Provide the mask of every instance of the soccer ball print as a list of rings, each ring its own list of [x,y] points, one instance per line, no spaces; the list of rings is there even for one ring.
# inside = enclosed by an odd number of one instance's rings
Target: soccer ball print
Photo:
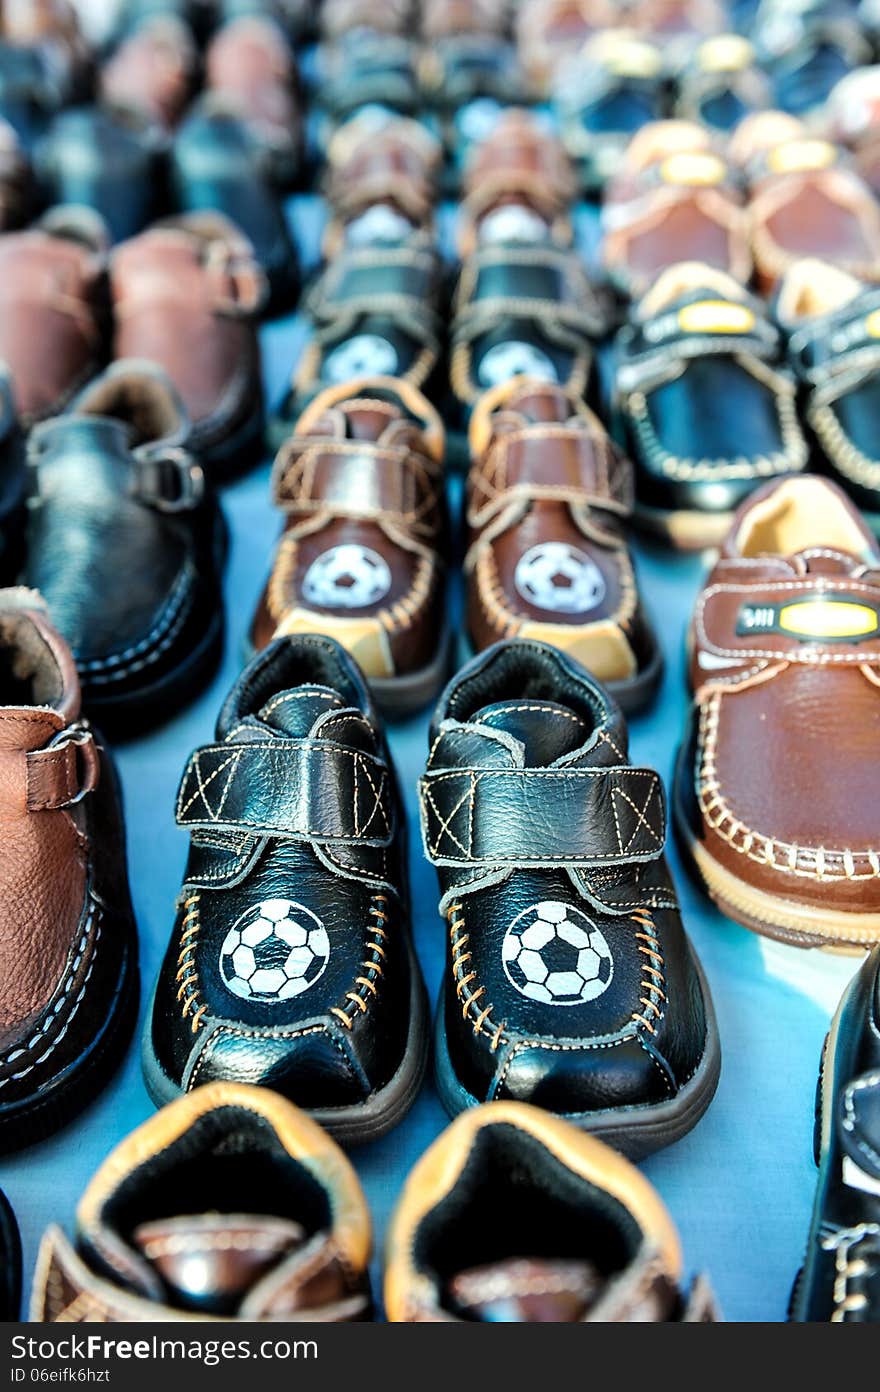
[[[594,609],[602,600],[606,591],[605,581],[597,565],[584,553],[574,546],[559,542],[545,542],[532,547],[519,560],[515,569],[514,582],[521,596],[536,607],[552,612],[584,613]]]
[[[543,901],[522,911],[509,926],[502,943],[502,961],[506,975],[515,989],[528,998],[553,1006],[571,1006],[593,1001],[609,987],[613,974],[613,958],[608,943],[600,930],[581,910],[558,901]]]
[[[303,580],[303,596],[308,603],[331,608],[361,608],[374,603],[383,598],[391,588],[391,575],[388,565],[380,554],[359,544],[349,543],[336,546],[318,556],[309,567]]]
[[[220,951],[220,972],[225,985],[236,997],[272,1006],[308,991],[322,975],[329,961],[330,945],[326,929],[316,915],[300,904],[283,898],[260,902],[242,914],[226,935]]]

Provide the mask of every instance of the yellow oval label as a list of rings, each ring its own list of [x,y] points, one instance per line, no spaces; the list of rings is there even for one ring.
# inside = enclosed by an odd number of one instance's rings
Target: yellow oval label
[[[747,333],[755,327],[755,314],[747,306],[720,300],[697,301],[682,308],[678,315],[678,322],[681,329],[687,332],[726,333]]]
[[[713,186],[722,182],[726,174],[726,166],[720,158],[710,153],[696,152],[681,152],[667,157],[660,166],[660,177],[664,183],[691,186]]]
[[[818,139],[794,139],[785,142],[771,151],[768,157],[768,166],[772,172],[779,173],[802,172],[826,168],[836,161],[836,148],[829,142]]]
[[[868,606],[848,601],[814,600],[807,602],[796,602],[785,605],[779,612],[778,626],[783,631],[816,638],[854,638],[875,633],[878,627],[878,617],[876,611]]]
[[[867,316],[864,326],[867,334],[872,337],[880,337],[880,308]]]
[[[736,34],[722,34],[709,39],[699,48],[698,63],[703,72],[710,73],[735,71],[748,67],[754,60],[754,50],[752,44],[745,38]]]
[[[652,45],[619,31],[613,31],[604,36],[605,42],[596,43],[594,51],[605,68],[614,75],[641,78],[655,77],[662,70],[662,60],[659,50]]]

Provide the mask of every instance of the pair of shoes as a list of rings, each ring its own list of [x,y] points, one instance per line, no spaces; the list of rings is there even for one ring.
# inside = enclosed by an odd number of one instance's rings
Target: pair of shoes
[[[452,1115],[483,1100],[517,1099],[560,1112],[636,1156],[670,1143],[691,1129],[708,1106],[717,1082],[721,1056],[709,992],[685,934],[664,858],[663,790],[655,772],[629,766],[624,720],[609,696],[575,662],[538,641],[498,644],[465,667],[443,695],[432,723],[429,763],[420,787],[422,832],[427,857],[437,866],[449,939],[444,988],[437,1015],[436,1074],[442,1100]],[[177,797],[177,822],[191,831],[190,856],[144,1042],[144,1078],[158,1105],[209,1081],[260,1082],[287,1095],[348,1143],[376,1138],[401,1120],[418,1091],[427,1055],[427,1010],[410,936],[401,805],[378,717],[356,665],[328,636],[277,638],[246,670],[223,706],[214,741],[191,755]]]
[[[348,1159],[318,1126],[284,1099],[264,1089],[217,1082],[167,1106],[120,1144],[98,1170],[79,1202],[75,1243],[55,1225],[44,1236],[34,1281],[31,1318],[42,1323],[91,1318],[104,1322],[202,1319],[364,1321],[373,1314],[369,1272],[373,1228],[365,1197]],[[699,1277],[689,1292],[683,1284],[680,1243],[671,1219],[650,1184],[622,1157],[569,1125],[525,1105],[508,1103],[483,1107],[450,1127],[415,1166],[395,1211],[385,1265],[385,1307],[394,1322],[703,1322],[718,1319],[709,1286]]]
[[[645,527],[687,550],[720,543],[732,524],[734,512],[756,485],[802,469],[809,463],[832,476],[868,514],[880,515],[880,456],[876,441],[880,412],[880,290],[825,262],[809,259],[793,263],[783,277],[770,310],[731,278],[698,262],[673,266],[659,277],[618,336],[615,381],[617,430],[636,466],[637,517]],[[711,415],[703,407],[708,399],[716,404]]]
[[[880,942],[880,866],[876,834],[878,761],[874,738],[880,707],[880,548],[856,510],[835,483],[805,474],[767,484],[741,506],[698,601],[690,633],[690,676],[696,699],[679,758],[675,790],[676,823],[683,849],[712,898],[730,918],[758,932],[800,946],[856,951]]]
[[[788,1318],[795,1322],[878,1322],[880,1318],[880,1047],[880,948],[873,949],[843,995],[824,1046],[819,1075],[815,1118],[814,1151],[819,1177],[804,1263],[795,1281]]]
[[[163,369],[177,388],[192,423],[188,444],[215,483],[255,463],[261,457],[263,438],[262,386],[255,318],[265,295],[265,284],[249,243],[221,214],[203,213],[172,218],[118,247],[108,259],[106,233],[97,215],[82,207],[61,207],[45,215],[35,226],[0,239],[0,358],[11,375],[18,415],[23,430],[62,412],[108,357],[116,360],[147,359]],[[51,297],[45,288],[51,283],[59,288]]]

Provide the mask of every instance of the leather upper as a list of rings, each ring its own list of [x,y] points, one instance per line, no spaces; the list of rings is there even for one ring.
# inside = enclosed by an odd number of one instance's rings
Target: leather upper
[[[420,392],[390,378],[374,378],[327,389],[311,403],[275,462],[273,495],[287,520],[250,633],[255,647],[264,647],[274,633],[326,632],[337,638],[353,654],[368,677],[392,677],[418,671],[434,659],[443,625],[446,514],[443,487],[443,430],[438,416]]]
[[[615,392],[625,436],[635,465],[639,500],[652,507],[670,510],[687,507],[722,513],[737,505],[761,479],[803,469],[809,453],[797,418],[795,383],[786,363],[780,335],[761,304],[731,278],[697,262],[670,268],[643,299],[618,337]]]
[[[1,877],[6,899],[0,946],[0,1118],[5,1119],[17,1106],[37,1099],[46,1088],[100,1046],[101,1037],[124,978],[135,969],[135,942],[125,871],[123,830],[114,777],[98,737],[81,717],[79,684],[70,650],[48,621],[44,600],[30,590],[0,590],[0,644],[2,648],[2,711],[0,715],[0,819],[3,823]]]
[[[873,949],[845,992],[824,1058],[820,1084],[823,1106],[820,1171],[804,1267],[796,1285],[791,1318],[800,1322],[877,1322],[880,1305],[880,949]]]
[[[418,122],[390,113],[367,110],[351,118],[335,132],[327,151],[326,194],[338,222],[345,226],[377,204],[387,204],[416,227],[429,226],[433,214],[442,149],[435,137]],[[328,255],[338,246],[339,227],[332,223],[325,240],[325,250]]]
[[[385,1276],[385,1303],[391,1322],[705,1322],[719,1318],[707,1285],[698,1279],[689,1295],[681,1290],[681,1251],[671,1220],[647,1181],[621,1156],[562,1120],[520,1103],[491,1103],[463,1114],[436,1140],[411,1172],[391,1220]]]
[[[820,911],[868,914],[880,908],[875,785],[875,746],[880,658],[880,586],[877,545],[851,504],[833,483],[811,475],[764,485],[742,506],[698,601],[692,624],[691,677],[697,703],[686,743],[686,762],[693,770],[695,835],[716,862],[750,887]]]
[[[170,129],[177,123],[188,101],[195,82],[198,54],[191,31],[185,21],[172,13],[161,12],[142,20],[132,32],[127,34],[101,68],[99,82],[101,96],[107,104],[139,110],[148,118]]]
[[[442,696],[431,730],[431,754],[419,789],[425,854],[437,868],[449,937],[443,1001],[443,1034],[451,1065],[458,1083],[477,1101],[509,1098],[533,1102],[553,1112],[582,1114],[650,1104],[672,1098],[699,1066],[707,1042],[707,1009],[663,856],[665,821],[663,789],[655,772],[629,766],[624,720],[605,692],[571,658],[540,642],[516,640],[496,645],[467,665]]]
[[[173,932],[157,986],[150,1041],[159,1068],[171,1087],[190,1091],[206,1081],[226,1079],[268,1085],[310,1110],[358,1106],[391,1080],[403,1058],[418,979],[409,944],[409,907],[404,880],[401,807],[385,743],[359,671],[339,646],[321,635],[277,639],[249,665],[229,696],[218,720],[215,741],[195,750],[184,771],[176,804],[177,823],[191,832],[190,852]]]
[[[114,320],[114,356],[118,359],[146,359],[160,366],[177,388],[192,424],[189,446],[201,456],[218,453],[261,406],[260,358],[254,319],[265,298],[265,282],[249,242],[222,215],[188,214],[157,226],[119,247],[113,255],[111,273]]]
[[[630,679],[657,648],[642,613],[624,530],[633,502],[632,468],[609,439],[598,419],[578,399],[549,384],[518,378],[481,400],[470,423],[473,460],[469,476],[467,514],[469,545],[464,564],[468,582],[468,626],[477,650],[505,637],[542,638],[578,658],[601,681]]]
[[[218,623],[220,608],[221,521],[215,501],[195,460],[186,452],[187,424],[180,402],[164,375],[149,364],[119,361],[85,391],[67,413],[40,424],[29,437],[30,491],[27,528],[26,582],[43,593],[58,626],[75,653],[88,706],[112,707],[134,692],[140,695],[173,675]]]
[[[352,1167],[332,1140],[296,1108],[266,1089],[215,1082],[161,1110],[117,1146],[93,1177],[79,1204],[74,1242],[53,1224],[43,1239],[34,1280],[30,1318],[43,1322],[87,1321],[114,1322],[307,1319],[329,1323],[368,1318],[370,1306],[367,1266],[372,1231],[363,1193]]]
[[[470,255],[479,244],[509,240],[541,242],[546,241],[568,246],[572,238],[568,215],[575,193],[574,174],[561,142],[526,109],[505,107],[484,138],[474,143],[466,157],[462,177],[463,197],[459,245],[463,255]]]
[[[217,30],[205,52],[205,78],[208,89],[218,95],[246,121],[270,153],[276,177],[283,183],[295,178],[301,162],[303,137],[302,116],[297,95],[298,78],[294,56],[280,25],[272,18],[255,13],[230,19]]]
[[[164,211],[160,194],[163,181],[160,177],[161,148],[155,129],[136,111],[113,110],[96,107],[79,107],[60,112],[34,153],[35,165],[50,204],[77,204],[94,208],[105,221],[114,242],[136,235]]]

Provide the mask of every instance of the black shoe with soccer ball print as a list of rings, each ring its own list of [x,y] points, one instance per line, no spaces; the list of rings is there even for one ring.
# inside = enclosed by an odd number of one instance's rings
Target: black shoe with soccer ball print
[[[563,1115],[636,1158],[677,1140],[695,1125],[712,1100],[721,1066],[718,1036],[708,987],[684,931],[664,856],[665,810],[663,789],[657,773],[628,763],[626,725],[614,701],[579,664],[547,644],[520,640],[496,644],[465,667],[442,695],[432,726],[429,764],[419,787],[425,852],[438,869],[448,940],[448,963],[437,1023],[436,1070],[440,1095],[451,1114],[481,1102],[502,1099],[526,1101]]]
[[[415,1099],[425,1069],[428,1033],[424,988],[411,946],[402,818],[398,789],[378,717],[360,671],[338,643],[321,635],[304,635],[277,639],[254,659],[234,687],[218,719],[215,742],[197,750],[186,765],[177,800],[177,822],[191,831],[190,853],[170,945],[161,971],[144,1045],[144,1071],[149,1092],[159,1105],[201,1084],[221,1080],[267,1085],[307,1110],[339,1139],[353,1143],[377,1138],[399,1121]]]

